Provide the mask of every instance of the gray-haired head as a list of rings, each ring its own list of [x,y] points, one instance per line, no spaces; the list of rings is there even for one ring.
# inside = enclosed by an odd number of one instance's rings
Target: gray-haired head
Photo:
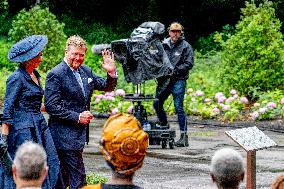
[[[215,152],[214,156],[212,157],[211,164],[211,175],[214,182],[216,182],[217,186],[220,188],[238,188],[238,187],[240,183],[243,179],[245,170],[244,168],[244,164],[242,156],[236,151],[232,149],[228,148],[224,148]]]
[[[22,144],[18,149],[15,156],[14,161],[14,165],[16,168],[17,172],[17,176],[21,179],[27,181],[38,180],[42,175],[47,165],[47,156],[45,151],[42,146],[33,142],[29,141]]]

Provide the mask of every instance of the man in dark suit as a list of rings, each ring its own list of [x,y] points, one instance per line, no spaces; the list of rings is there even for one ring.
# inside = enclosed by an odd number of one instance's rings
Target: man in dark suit
[[[67,40],[65,52],[65,57],[63,61],[52,69],[48,74],[46,79],[45,98],[45,107],[47,112],[50,115],[48,124],[59,156],[61,167],[61,176],[58,180],[57,188],[65,188],[70,185],[70,189],[77,189],[86,185],[86,177],[82,154],[86,138],[86,126],[93,117],[90,111],[90,102],[93,91],[94,90],[112,91],[116,85],[117,79],[115,63],[113,54],[106,50],[102,51],[103,61],[102,67],[107,71],[107,79],[102,78],[95,75],[90,68],[83,64],[87,47],[86,42],[78,35],[72,36]]]

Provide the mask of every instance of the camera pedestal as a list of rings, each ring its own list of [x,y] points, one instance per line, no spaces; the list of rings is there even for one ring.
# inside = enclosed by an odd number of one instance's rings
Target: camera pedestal
[[[164,148],[167,148],[167,144],[171,150],[174,148],[174,139],[176,135],[176,134],[175,130],[171,129],[159,129],[156,127],[156,123],[149,121],[148,119],[146,110],[142,104],[143,101],[149,101],[158,100],[152,95],[145,95],[139,92],[143,91],[141,90],[142,86],[141,84],[140,84],[136,86],[136,90],[134,94],[127,94],[124,98],[124,100],[127,100],[132,102],[134,106],[133,113],[133,114],[138,120],[143,128],[144,131],[148,133],[149,137],[149,145],[161,145],[163,149]]]

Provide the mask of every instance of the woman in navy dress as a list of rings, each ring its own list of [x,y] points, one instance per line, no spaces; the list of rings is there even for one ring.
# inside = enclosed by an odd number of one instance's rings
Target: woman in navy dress
[[[46,151],[48,158],[49,173],[42,187],[47,189],[54,188],[58,177],[59,169],[59,162],[55,147],[44,117],[41,112],[44,108],[42,105],[42,100],[44,92],[40,80],[40,76],[36,69],[40,64],[42,60],[42,54],[41,52],[47,43],[48,40],[46,36],[42,35],[34,35],[25,38],[15,44],[9,51],[8,58],[11,62],[19,62],[19,68],[7,79],[6,90],[2,123],[2,130],[0,142],[0,146],[2,152],[5,151],[5,147],[13,160],[17,148],[26,141],[33,141],[43,146]],[[9,169],[6,169],[4,161],[0,162],[0,189],[4,188],[11,189],[16,187],[11,173]]]

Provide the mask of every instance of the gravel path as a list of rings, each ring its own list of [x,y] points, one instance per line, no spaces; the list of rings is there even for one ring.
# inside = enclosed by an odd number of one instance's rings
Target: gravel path
[[[257,164],[257,189],[267,189],[271,188],[271,184],[277,175],[284,173],[284,140],[283,133],[273,131],[273,124],[283,128],[283,120],[271,122],[260,122],[262,126],[256,125],[260,123],[255,123],[241,122],[230,124],[219,123],[216,121],[209,122],[217,125],[207,124],[197,123],[201,120],[190,120],[196,124],[190,124],[189,134],[190,146],[186,148],[162,149],[161,146],[153,145],[149,146],[148,153],[145,159],[143,167],[136,173],[135,183],[145,188],[155,189],[159,188],[194,189],[198,188],[203,189],[215,188],[211,181],[209,174],[209,170],[210,158],[216,150],[225,147],[232,147],[240,152],[245,159],[247,153],[242,149],[223,132],[244,126],[258,126],[263,132],[277,143],[278,147],[261,150],[256,152]],[[88,173],[95,172],[110,178],[110,171],[98,149],[98,144],[101,132],[101,127],[105,120],[94,120],[95,126],[91,127],[91,142],[85,149],[84,157],[86,168]],[[177,125],[172,118],[171,127],[177,130]],[[241,187],[245,188],[245,180]],[[202,123],[209,123],[207,120]]]

